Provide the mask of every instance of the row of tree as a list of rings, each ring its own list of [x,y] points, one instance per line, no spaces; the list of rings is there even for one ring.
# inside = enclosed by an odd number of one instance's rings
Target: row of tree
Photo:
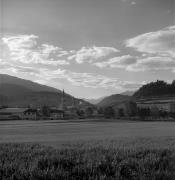
[[[159,110],[159,109],[155,107],[155,108],[152,109],[148,108],[138,108],[137,115],[138,113],[138,116],[144,119],[145,118],[151,117],[162,118],[171,117],[175,117],[175,113],[169,112],[163,110]]]

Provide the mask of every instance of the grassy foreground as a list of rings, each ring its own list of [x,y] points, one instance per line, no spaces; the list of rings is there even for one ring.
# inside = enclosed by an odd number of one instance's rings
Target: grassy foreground
[[[105,180],[170,180],[175,180],[175,150],[174,146],[164,147],[160,148],[152,147],[147,144],[147,146],[134,146],[127,148],[120,146],[116,146],[116,144],[112,142],[107,144],[101,143],[93,143],[95,144],[83,143],[63,146],[57,149],[36,144],[0,144],[0,179],[5,180],[65,180]]]

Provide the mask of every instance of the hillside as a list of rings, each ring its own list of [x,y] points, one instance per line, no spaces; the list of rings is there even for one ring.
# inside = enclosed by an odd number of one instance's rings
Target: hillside
[[[157,82],[152,82],[142,86],[139,90],[135,92],[133,96],[137,98],[147,97],[162,96],[173,96],[171,95],[175,96],[175,81],[173,81],[173,82],[169,84],[163,81],[155,81]]]
[[[106,97],[101,101],[97,104],[98,106],[102,107],[109,106],[113,106],[119,104],[123,102],[129,101],[131,98],[131,96],[123,95],[119,94],[116,94]]]
[[[60,106],[61,102],[62,95],[62,91],[58,90],[54,88],[36,83],[26,80],[11,76],[7,75],[2,75],[1,73],[0,78],[0,106],[4,105],[7,106],[11,106],[26,107],[30,105],[37,107],[45,105],[52,106]],[[74,102],[75,104],[82,107],[91,106],[91,104],[83,100],[74,98]],[[70,95],[65,93],[65,105],[69,105],[68,106],[72,105],[73,97]]]
[[[5,84],[17,85],[22,87],[24,88],[31,89],[29,90],[40,92],[40,91],[53,92],[61,92],[61,91],[55,88],[44,85],[39,84],[28,80],[26,80],[12,76],[4,74],[0,74],[0,85]]]

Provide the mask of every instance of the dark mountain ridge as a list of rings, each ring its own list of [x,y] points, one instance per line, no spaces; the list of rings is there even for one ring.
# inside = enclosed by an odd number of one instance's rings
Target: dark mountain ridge
[[[30,105],[34,107],[40,107],[45,105],[50,106],[54,106],[58,107],[61,105],[61,101],[63,94],[60,90],[47,86],[32,82],[33,81],[26,80],[8,75],[0,74],[0,106],[19,107],[26,107]],[[92,106],[91,104],[83,100],[75,98],[72,96],[66,93],[64,93],[64,101],[66,106],[70,106],[74,104],[78,107],[85,107]]]

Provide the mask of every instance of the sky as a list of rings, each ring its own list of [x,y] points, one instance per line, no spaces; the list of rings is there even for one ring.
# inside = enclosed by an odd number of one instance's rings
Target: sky
[[[120,93],[128,90],[133,91],[137,89],[146,83],[158,80],[164,80],[170,83],[175,77],[175,0],[0,0],[0,73],[7,74],[50,86],[60,89],[64,89],[68,93],[76,97],[83,98],[96,98],[112,94]]]

